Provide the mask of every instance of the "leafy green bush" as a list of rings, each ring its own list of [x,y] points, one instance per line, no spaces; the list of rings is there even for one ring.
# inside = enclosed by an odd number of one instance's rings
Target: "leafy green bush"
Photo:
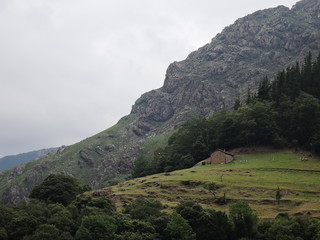
[[[37,186],[31,191],[30,198],[41,200],[50,203],[60,203],[66,206],[74,200],[78,194],[82,193],[90,189],[88,186],[82,184],[74,178],[72,177],[61,174],[51,174],[39,185]]]

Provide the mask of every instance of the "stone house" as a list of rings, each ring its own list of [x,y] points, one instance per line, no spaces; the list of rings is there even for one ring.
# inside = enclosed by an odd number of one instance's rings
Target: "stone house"
[[[221,149],[218,149],[212,153],[209,158],[204,161],[206,165],[207,164],[225,164],[230,162],[233,161],[234,157],[234,155],[226,151]]]

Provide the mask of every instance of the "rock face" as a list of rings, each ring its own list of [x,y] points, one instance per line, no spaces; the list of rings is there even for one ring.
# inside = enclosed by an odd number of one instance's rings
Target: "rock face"
[[[319,0],[304,0],[299,2],[291,9],[281,6],[275,8],[259,11],[238,20],[233,24],[227,27],[208,44],[193,52],[184,61],[171,63],[167,70],[163,87],[143,94],[135,103],[130,114],[122,119],[113,127],[105,131],[71,146],[65,147],[55,154],[6,172],[0,173],[0,192],[2,201],[6,203],[17,203],[27,196],[32,188],[51,173],[58,172],[71,175],[95,188],[102,187],[111,179],[123,174],[128,174],[132,169],[134,159],[142,152],[146,150],[146,143],[156,139],[161,134],[174,130],[191,117],[198,115],[206,117],[224,107],[231,107],[237,97],[244,98],[249,88],[254,91],[264,76],[272,77],[277,71],[297,61],[302,60],[309,51],[318,53],[320,49],[320,11]]]

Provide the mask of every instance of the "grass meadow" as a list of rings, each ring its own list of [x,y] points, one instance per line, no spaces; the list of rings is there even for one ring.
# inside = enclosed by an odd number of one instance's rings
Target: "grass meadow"
[[[288,150],[278,151],[260,148],[249,153],[244,150],[235,151],[235,158],[233,162],[227,164],[211,165],[202,165],[187,169],[166,173],[156,174],[141,178],[132,179],[118,184],[114,186],[91,192],[94,196],[100,195],[106,195],[112,198],[120,208],[128,204],[134,199],[138,197],[142,197],[155,198],[161,201],[165,206],[167,211],[171,211],[180,201],[190,200],[198,202],[204,207],[228,212],[229,204],[236,201],[248,201],[251,207],[256,211],[260,218],[266,219],[273,218],[280,212],[285,212],[289,214],[298,216],[303,215],[314,217],[320,217],[320,158],[311,156],[307,153],[294,153]],[[280,189],[282,197],[279,206],[277,203],[275,197],[278,186]],[[204,185],[212,182],[216,186],[216,190],[212,191],[207,190]],[[227,203],[221,206],[216,199],[226,197]]]

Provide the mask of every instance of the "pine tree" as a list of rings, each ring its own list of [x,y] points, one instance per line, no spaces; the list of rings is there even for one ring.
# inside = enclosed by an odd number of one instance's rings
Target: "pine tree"
[[[258,99],[263,100],[269,101],[270,99],[270,95],[271,85],[269,80],[267,76],[262,80],[262,81],[259,86],[258,91]]]
[[[318,56],[316,59],[313,63],[312,68],[312,78],[314,94],[315,97],[320,98],[320,52]]]
[[[291,70],[292,71],[290,87],[291,89],[291,99],[295,99],[299,96],[301,87],[301,75],[299,62],[296,62],[296,63],[295,67],[292,67]]]
[[[248,87],[247,95],[246,104],[250,104],[252,101],[252,99],[251,90],[249,86]]]
[[[236,110],[238,110],[241,106],[241,104],[240,97],[238,97],[235,101],[233,109]]]
[[[302,86],[301,86],[303,91],[310,93],[312,92],[312,56],[312,55],[310,51],[304,61],[304,64],[302,68],[302,77],[301,75],[302,82]]]

